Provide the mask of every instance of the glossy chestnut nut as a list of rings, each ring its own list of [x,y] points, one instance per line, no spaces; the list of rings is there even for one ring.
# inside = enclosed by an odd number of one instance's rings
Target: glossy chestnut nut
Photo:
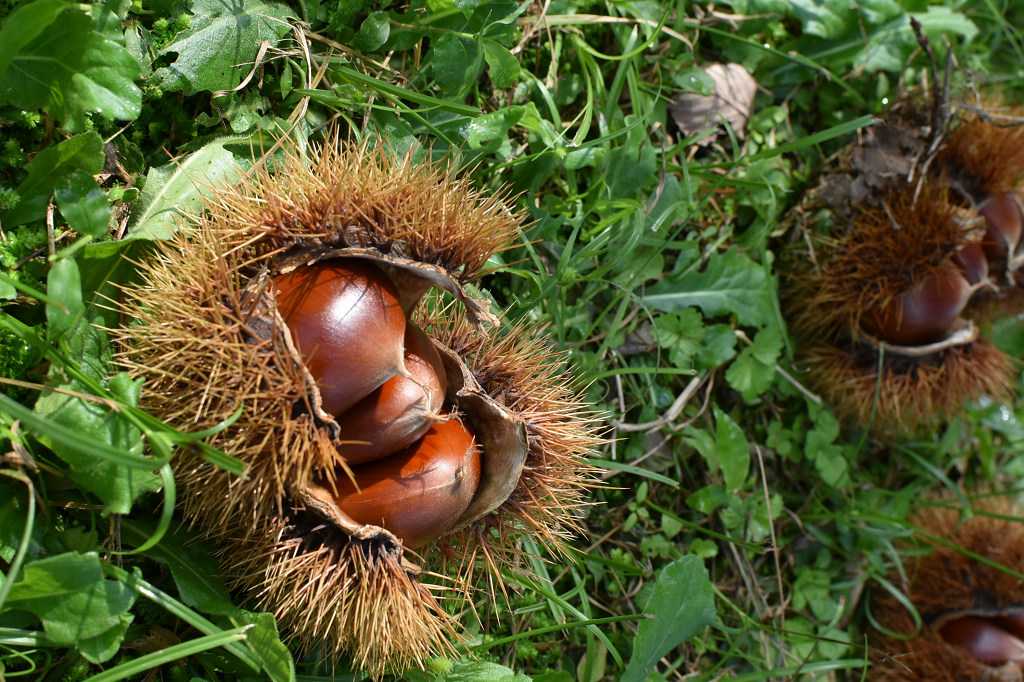
[[[431,425],[439,422],[447,385],[444,367],[438,352],[425,332],[412,322],[407,322],[405,334],[405,365],[411,377],[394,376],[337,418],[340,429],[336,448],[350,466],[381,458],[401,450],[426,434]]]
[[[945,622],[940,628],[939,634],[948,644],[965,648],[973,658],[990,665],[999,666],[1011,661],[1024,662],[1024,642],[994,623],[992,619],[975,616],[965,616]]]
[[[914,289],[895,298],[880,309],[868,309],[862,314],[860,322],[864,331],[888,343],[905,346],[917,346],[941,341],[950,331],[966,305],[971,295],[971,286],[961,270],[950,260],[946,260],[936,271],[927,277]]]
[[[332,259],[304,267],[274,278],[278,308],[306,365],[320,389],[324,411],[334,416],[341,414],[391,377],[407,373],[404,366],[404,337],[406,321],[395,285],[381,269],[367,261],[354,259]]]
[[[352,473],[361,490],[356,491],[351,479],[342,472],[338,472],[335,488],[335,501],[341,511],[358,523],[383,527],[400,539],[405,546],[415,549],[425,546],[450,530],[469,505],[478,488],[481,472],[481,460],[474,434],[455,417],[446,422],[431,426],[425,436],[404,450],[388,457],[353,467]]]
[[[986,254],[991,259],[1006,259],[1011,257],[1016,251],[1021,239],[1024,222],[1022,218],[1020,204],[1014,193],[1002,193],[991,196],[977,208],[978,213],[986,219],[987,228],[983,244]]]
[[[983,246],[977,242],[966,245],[959,251],[953,255],[953,260],[963,273],[969,284],[973,286],[979,285],[988,278],[988,261]]]

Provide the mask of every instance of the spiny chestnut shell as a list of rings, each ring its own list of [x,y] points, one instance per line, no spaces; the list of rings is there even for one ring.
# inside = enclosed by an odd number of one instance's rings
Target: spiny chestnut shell
[[[140,401],[150,413],[184,431],[215,430],[207,443],[246,463],[246,476],[240,478],[216,466],[197,449],[183,450],[175,464],[184,518],[220,545],[221,570],[238,594],[250,596],[254,607],[274,612],[280,627],[305,651],[379,675],[455,653],[451,641],[460,626],[449,614],[455,601],[468,595],[485,571],[509,565],[528,572],[518,540],[524,533],[557,552],[578,528],[577,512],[595,475],[585,456],[600,444],[600,422],[573,387],[563,356],[530,328],[501,326],[486,302],[472,297],[463,287],[481,274],[491,256],[516,240],[526,215],[454,175],[452,167],[395,156],[381,139],[349,147],[334,138],[306,150],[287,147],[272,169],[258,166],[251,179],[219,192],[140,268],[140,284],[126,287],[121,313],[138,322],[119,332],[120,366],[148,383]],[[447,290],[456,301],[451,311],[428,314],[422,324],[438,342],[448,379],[447,397],[476,429],[481,446],[482,471],[477,495],[444,540],[411,556],[386,529],[353,523],[313,494],[316,480],[337,479],[343,463],[336,446],[337,423],[321,408],[320,393],[275,303],[273,277],[322,260],[345,257],[374,262],[396,282],[406,315],[425,312],[416,302],[432,285]],[[453,582],[439,587],[435,578],[443,574]]]
[[[395,285],[381,269],[362,259],[332,259],[274,277],[278,309],[289,329],[306,365],[319,387],[324,411],[334,416],[340,415],[390,378],[404,372],[404,339],[406,320]]]
[[[411,376],[394,376],[357,403],[338,418],[337,450],[349,465],[356,465],[382,457],[407,447],[425,434],[431,425],[439,421],[447,385],[444,366],[436,349],[425,332],[412,322],[407,322],[405,336],[405,365]]]
[[[1004,668],[997,667],[1011,656],[1018,646],[1010,637],[1019,640],[1018,630],[1024,610],[1024,583],[1012,575],[972,558],[973,553],[1019,573],[1024,570],[1024,516],[1013,495],[967,490],[963,492],[975,514],[969,518],[961,514],[959,499],[948,493],[938,497],[926,496],[922,506],[908,520],[926,536],[936,536],[946,544],[933,543],[931,553],[909,556],[904,560],[905,582],[895,568],[888,577],[905,592],[902,600],[882,590],[876,591],[870,608],[877,622],[890,631],[911,637],[902,640],[877,630],[869,632],[873,663],[867,678],[872,682],[929,682],[933,680],[991,680],[995,682],[1020,679],[1021,664],[1012,662]],[[925,623],[919,632],[904,600],[909,600]]]
[[[865,311],[861,318],[861,326],[870,334],[890,343],[903,346],[919,346],[942,340],[950,331],[969,301],[973,289],[963,273],[951,260],[947,260],[928,276],[914,289],[899,296],[880,309],[870,309]]]
[[[481,473],[481,458],[473,432],[455,417],[446,422],[432,426],[421,439],[401,452],[351,468],[351,479],[340,472],[334,485],[335,501],[341,511],[358,523],[386,528],[409,548],[417,549],[431,543],[450,529],[468,507],[478,487]]]

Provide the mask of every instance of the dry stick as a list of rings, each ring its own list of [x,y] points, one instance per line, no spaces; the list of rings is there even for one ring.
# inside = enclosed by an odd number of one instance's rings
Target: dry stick
[[[55,193],[52,193],[47,205],[46,220],[48,247],[48,253],[51,258],[55,255],[54,217],[54,201]]]
[[[648,431],[670,425],[680,415],[685,406],[696,393],[708,375],[704,374],[693,378],[684,389],[665,413],[657,419],[649,422],[634,424],[624,423],[617,420],[611,420],[611,424],[615,429],[628,432]]]
[[[930,131],[927,145],[931,146],[942,127],[944,103],[940,94],[938,73],[936,59],[928,37],[923,34],[921,23],[915,18],[911,17],[910,21],[918,42],[929,58],[930,69],[933,85],[933,105]]]
[[[786,371],[776,362],[775,369],[779,373],[806,397],[819,405],[823,403],[822,398],[805,387]],[[741,330],[737,329],[735,332],[736,336],[749,345],[753,345],[753,341]]]

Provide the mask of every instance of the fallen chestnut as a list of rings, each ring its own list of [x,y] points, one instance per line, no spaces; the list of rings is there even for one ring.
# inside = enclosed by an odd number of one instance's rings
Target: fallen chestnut
[[[963,273],[969,284],[973,287],[980,285],[988,279],[989,268],[987,255],[981,243],[969,243],[953,255],[953,261]]]
[[[369,262],[352,259],[331,259],[274,278],[273,283],[278,292],[278,308],[309,370],[319,386],[324,411],[337,417],[394,375],[407,374],[404,364],[404,338],[406,322],[396,287],[381,269]]]
[[[480,453],[473,433],[456,417],[432,426],[420,440],[402,451],[379,460],[352,467],[351,479],[342,472],[338,473],[334,485],[335,501],[339,509],[357,523],[378,526],[391,532],[408,547],[417,549],[430,543],[450,529],[469,505],[477,489],[481,472]]]
[[[862,328],[867,332],[886,342],[904,346],[916,346],[932,343],[943,339],[953,327],[970,298],[972,287],[964,274],[951,260],[947,260],[912,290],[896,297],[880,308],[872,308],[864,311],[860,321]]]
[[[977,208],[978,213],[985,218],[987,230],[983,244],[986,255],[991,259],[1011,259],[1015,255],[1020,242],[1023,228],[1020,202],[1012,191],[991,196]]]
[[[940,636],[951,645],[962,647],[967,650],[972,657],[986,664],[1000,666],[1009,661],[1024,662],[1024,642],[1003,628],[993,619],[977,616],[969,615],[950,620],[944,623],[939,631]]]
[[[350,466],[359,464],[392,454],[408,446],[425,434],[431,425],[443,420],[440,414],[445,395],[446,385],[445,371],[438,352],[422,329],[411,322],[407,322],[405,336],[405,364],[410,376],[394,376],[339,416],[336,448]]]

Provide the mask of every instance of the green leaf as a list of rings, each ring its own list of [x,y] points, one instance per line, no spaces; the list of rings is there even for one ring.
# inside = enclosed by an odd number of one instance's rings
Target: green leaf
[[[6,476],[0,476],[0,559],[10,563],[22,541],[26,522],[28,501],[28,490],[25,485]],[[46,515],[36,513],[26,555],[30,559],[41,558],[51,554],[59,554],[64,550],[53,533]]]
[[[763,267],[741,253],[734,247],[725,253],[712,255],[705,271],[701,272],[694,269],[678,278],[664,280],[649,288],[643,298],[644,302],[655,309],[667,312],[677,312],[689,306],[699,306],[703,311],[706,318],[735,313],[740,324],[747,326],[763,327],[774,319],[774,313],[768,289],[769,285]]]
[[[160,476],[152,472],[122,465],[98,456],[93,449],[73,445],[48,435],[45,431],[36,435],[70,466],[70,476],[78,484],[97,495],[104,503],[104,513],[129,513],[133,503],[142,494],[159,490],[161,486]],[[42,394],[36,404],[35,412],[41,417],[73,431],[81,438],[99,442],[131,457],[140,458],[143,453],[141,434],[126,418],[102,404],[55,392]],[[105,358],[110,356],[105,332],[87,321],[80,325],[69,342],[73,359],[77,360],[96,378],[106,379]],[[142,380],[134,382],[124,373],[116,375],[109,380],[109,388],[115,399],[136,407]],[[82,392],[84,388],[76,382],[58,384],[63,388]],[[60,372],[54,369],[50,377],[61,377]],[[81,362],[84,357],[91,358],[87,364]]]
[[[705,430],[697,428],[691,425],[684,428],[684,442],[698,451],[704,459],[708,467],[710,473],[716,473],[719,468],[719,462],[717,448],[713,438],[710,433]]]
[[[377,11],[369,14],[363,22],[358,32],[351,42],[352,47],[364,53],[374,52],[385,44],[390,34],[389,13],[382,11]]]
[[[508,88],[514,85],[520,73],[520,64],[518,60],[508,49],[491,39],[483,39],[485,58],[489,68],[489,75],[493,84],[499,88]]]
[[[662,531],[667,539],[671,539],[681,531],[684,526],[679,520],[667,515],[662,515],[661,522]]]
[[[517,674],[511,669],[494,663],[482,661],[462,661],[454,666],[451,670],[443,675],[443,682],[531,682],[531,677]]]
[[[58,15],[68,7],[66,0],[37,0],[15,9],[4,21],[0,30],[0,83],[2,83],[11,61],[20,51],[55,21]]]
[[[143,552],[148,557],[169,567],[182,601],[188,606],[212,615],[237,616],[244,612],[232,603],[230,596],[220,575],[220,570],[213,545],[200,539],[199,535],[183,527],[167,531],[156,545]],[[139,548],[156,530],[156,523],[122,519],[122,532],[125,542]]]
[[[716,324],[706,328],[703,340],[695,358],[695,364],[698,369],[710,369],[721,365],[730,360],[736,355],[735,350],[737,339],[734,329],[726,324]]]
[[[74,137],[40,152],[26,168],[29,176],[16,188],[21,200],[13,208],[0,212],[0,223],[6,229],[44,218],[46,213],[46,208],[59,180],[79,170],[92,175],[102,171],[105,158],[102,139],[98,133],[91,131]]]
[[[240,177],[242,161],[224,146],[237,141],[237,138],[226,138],[211,143],[181,161],[150,169],[144,189],[134,206],[129,222],[127,233],[130,238],[157,239],[168,239],[174,234],[183,214],[196,212],[200,209],[204,196],[209,193],[209,188],[232,183]]]
[[[655,337],[659,346],[669,351],[669,357],[673,365],[680,367],[690,367],[692,357],[698,352],[705,335],[703,319],[699,312],[693,308],[686,308],[677,315],[662,315],[656,318]]]
[[[750,456],[748,443],[741,427],[734,422],[728,415],[715,405],[713,409],[716,426],[717,451],[724,478],[726,490],[731,491],[739,489],[745,481],[749,471],[750,463]]]
[[[693,555],[688,555],[674,561],[666,566],[659,575],[649,602],[643,612],[654,617],[640,621],[633,647],[633,655],[621,681],[626,682],[644,682],[648,673],[653,672],[658,661],[681,643],[687,641],[715,620],[715,607],[711,581],[701,559]]]
[[[705,514],[710,514],[728,503],[728,496],[725,491],[725,488],[720,484],[713,484],[702,488],[688,497],[686,501],[687,506],[695,510]]]
[[[93,18],[78,11],[68,11],[58,16],[50,26],[15,55],[0,86],[0,98],[5,99],[24,109],[46,109],[52,117],[63,122],[63,129],[79,133],[87,128],[86,112],[98,113],[107,120],[134,120],[141,112],[142,92],[133,82],[142,76],[139,63],[123,46],[95,31]]]
[[[766,391],[771,385],[775,377],[775,365],[782,349],[781,334],[777,326],[772,325],[758,332],[752,345],[742,350],[739,356],[726,371],[726,379],[733,388],[741,393],[746,401],[750,401]]]
[[[475,48],[475,43],[470,43],[449,33],[445,33],[436,42],[432,50],[432,69],[435,81],[445,95],[461,91],[466,82],[473,79],[469,72],[472,61],[467,49],[470,44]]]
[[[229,617],[239,622],[253,624],[254,628],[249,631],[248,644],[273,682],[288,682],[294,678],[294,662],[286,646],[281,641],[273,614],[246,612],[233,604],[224,582],[220,578],[221,570],[216,557],[216,549],[211,543],[201,540],[199,535],[183,527],[167,531],[158,543],[143,552],[148,557],[168,566],[182,601],[187,605],[205,613]],[[142,546],[156,530],[156,524],[133,520],[122,519],[122,534],[127,543],[136,547]]]
[[[190,26],[159,52],[160,56],[174,53],[178,55],[174,63],[155,72],[154,78],[163,90],[184,90],[187,96],[203,91],[231,90],[237,86],[248,72],[263,41],[269,41],[272,47],[290,30],[286,19],[292,12],[286,5],[268,0],[243,0],[226,4],[215,0],[196,0],[191,7],[192,16]]]
[[[80,647],[84,656],[96,664],[108,659],[117,651],[118,644],[132,618],[128,612],[135,600],[135,592],[122,582],[104,579],[101,561],[96,553],[80,554],[71,552],[29,563],[24,567],[24,579],[13,585],[7,599],[6,606],[32,612],[39,616],[48,637],[57,645]]]
[[[81,280],[78,264],[74,258],[62,258],[53,263],[47,278],[47,292],[54,303],[46,303],[47,331],[47,340],[54,341],[71,331],[81,319],[85,308],[82,297]]]
[[[515,106],[501,109],[497,111],[479,116],[470,120],[469,125],[463,127],[465,137],[470,147],[475,149],[497,140],[507,140],[508,131],[522,119],[526,112],[526,106]]]
[[[97,184],[92,175],[80,170],[58,182],[55,192],[56,204],[71,228],[81,234],[99,237],[106,233],[111,214],[110,205],[104,192]]]
[[[696,538],[690,543],[689,551],[702,559],[708,559],[717,556],[719,551],[718,545],[712,540],[701,538]]]

